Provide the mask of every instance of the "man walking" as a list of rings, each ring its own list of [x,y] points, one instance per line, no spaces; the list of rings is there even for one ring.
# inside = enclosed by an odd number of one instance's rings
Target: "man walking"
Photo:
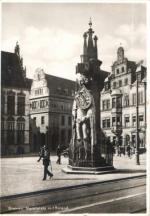
[[[131,149],[129,144],[128,143],[127,150],[127,154],[130,159],[131,153]]]
[[[49,175],[51,179],[53,176],[53,175],[48,169],[48,167],[50,163],[50,153],[46,145],[44,145],[41,149],[40,154],[40,158],[38,159],[38,163],[41,159],[42,157],[43,159],[44,171],[44,175],[43,180],[46,180],[48,174],[48,177]]]
[[[58,158],[56,163],[59,164],[61,164],[61,152],[60,145],[58,145],[57,149],[57,153],[56,151]]]

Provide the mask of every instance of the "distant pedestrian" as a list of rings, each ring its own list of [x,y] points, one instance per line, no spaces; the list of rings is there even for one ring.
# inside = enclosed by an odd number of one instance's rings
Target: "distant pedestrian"
[[[127,154],[130,159],[131,153],[131,148],[129,144],[128,143],[127,150]]]
[[[51,169],[51,173],[48,169],[48,166],[52,164],[49,163],[51,163],[50,158],[50,153],[47,146],[45,144],[42,148],[41,146],[40,155],[39,153],[40,156],[38,160],[38,163],[41,159],[42,157],[43,159],[44,171],[44,175],[43,180],[46,180],[47,176],[48,175],[51,179],[53,177],[52,170],[52,166]]]
[[[57,164],[61,164],[61,152],[60,145],[58,145],[57,149],[57,153],[56,151],[58,158],[56,162]]]
[[[122,157],[121,156],[121,152],[122,154],[121,150],[121,146],[119,144],[117,148],[118,152],[118,156]]]

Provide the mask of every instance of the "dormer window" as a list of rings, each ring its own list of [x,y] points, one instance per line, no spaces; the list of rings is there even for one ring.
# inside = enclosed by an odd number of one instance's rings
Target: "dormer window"
[[[109,84],[107,83],[109,82],[105,83],[105,90],[106,92],[109,88]]]
[[[122,70],[122,73],[125,71],[123,66],[121,70]]]
[[[59,86],[57,89],[58,92],[61,92],[61,88]]]

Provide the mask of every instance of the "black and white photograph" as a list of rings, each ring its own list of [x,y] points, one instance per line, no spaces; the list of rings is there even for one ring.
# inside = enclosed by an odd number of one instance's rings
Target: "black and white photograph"
[[[82,215],[93,214],[136,214],[149,215],[149,161],[149,120],[149,75],[147,71],[149,64],[148,59],[150,58],[148,48],[150,35],[148,26],[149,22],[150,2],[146,0],[130,1],[58,1],[6,1],[2,0],[1,5],[1,137],[0,160],[1,179],[0,184],[0,214],[7,214],[78,214]]]

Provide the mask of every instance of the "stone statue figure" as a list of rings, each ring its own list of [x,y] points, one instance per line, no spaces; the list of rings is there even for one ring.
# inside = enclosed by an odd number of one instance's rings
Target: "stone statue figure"
[[[72,135],[69,147],[69,163],[68,168],[74,170],[80,170],[81,172],[84,170],[97,170],[104,169],[108,164],[102,154],[103,152],[103,132],[100,123],[100,92],[104,86],[104,81],[108,74],[107,72],[101,70],[100,67],[102,63],[98,58],[97,40],[98,40],[97,36],[93,36],[94,32],[92,28],[92,22],[90,21],[88,30],[83,36],[84,40],[83,47],[83,54],[79,57],[81,57],[81,62],[76,65],[76,73],[77,77],[76,88],[76,93],[74,99],[72,113]],[[110,167],[107,168],[110,169]]]
[[[77,146],[72,146],[77,149],[78,147],[79,158],[81,158],[81,154],[80,147],[83,143],[84,149],[84,157],[81,159],[87,159],[88,155],[88,147],[91,154],[92,152],[92,147],[94,144],[94,136],[95,118],[95,114],[94,116],[95,110],[94,100],[90,91],[87,87],[90,81],[90,79],[84,75],[80,74],[78,78],[79,89],[76,94],[75,97],[73,105],[72,114],[74,134],[74,139],[73,145],[77,144],[75,145]]]

